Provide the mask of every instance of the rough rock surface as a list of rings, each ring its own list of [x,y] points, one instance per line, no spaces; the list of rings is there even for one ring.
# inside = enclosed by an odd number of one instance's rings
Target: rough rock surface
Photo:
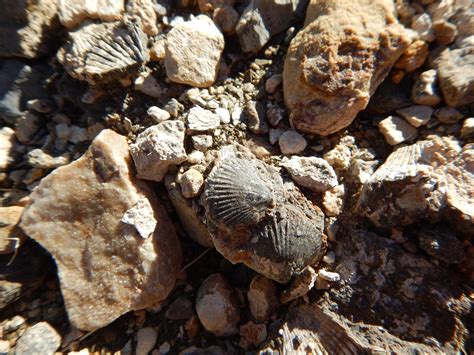
[[[21,228],[51,253],[57,264],[62,293],[70,322],[77,328],[90,331],[103,327],[127,311],[145,308],[165,298],[172,289],[181,264],[181,252],[174,228],[165,211],[145,184],[135,179],[126,138],[106,129],[96,137],[86,154],[78,160],[66,166],[57,169],[44,179],[30,196],[31,202],[21,218]],[[121,222],[123,214],[143,198],[149,199],[154,210],[157,227],[151,238],[143,239],[133,227]],[[115,231],[112,239],[110,231]]]
[[[380,131],[384,136],[387,142],[391,145],[396,145],[416,137],[417,131],[414,127],[401,118],[394,116],[390,116],[380,122],[378,126]]]
[[[154,8],[154,1],[150,0],[128,0],[127,3],[127,12],[132,16],[138,17],[141,20],[143,31],[150,36],[154,36],[158,34],[159,31],[157,27],[157,15]]]
[[[285,0],[281,1],[273,0],[252,0],[248,6],[246,7],[237,24],[236,30],[243,52],[257,52],[266,44],[273,35],[283,31],[295,23],[298,19],[303,17],[304,12],[309,0]]]
[[[31,59],[36,58],[49,53],[54,47],[56,33],[60,25],[57,19],[57,0],[39,0],[37,1],[15,1],[6,3],[2,3],[2,12],[0,16],[0,56],[5,57],[19,56]]]
[[[24,238],[24,234],[17,228],[17,224],[19,223],[21,215],[23,211],[23,207],[17,206],[11,206],[7,207],[0,207],[0,255],[5,254],[9,254],[15,252],[15,249],[20,246],[21,242]]]
[[[167,173],[170,166],[182,163],[187,157],[183,144],[185,133],[185,128],[183,123],[179,121],[166,121],[154,126],[148,128],[138,136],[135,143],[130,146],[130,150],[137,170],[137,178],[157,181],[161,181]]]
[[[208,131],[212,130],[216,128],[220,125],[220,120],[219,116],[211,111],[203,109],[199,106],[193,106],[189,111],[187,118],[188,127],[191,131],[200,132]]]
[[[54,354],[61,344],[61,337],[55,329],[47,322],[40,322],[27,329],[20,338],[15,348],[15,353],[18,354]]]
[[[336,186],[338,183],[336,174],[327,161],[321,158],[313,157],[299,157],[295,156],[290,159],[283,160],[281,165],[287,169],[293,179],[296,183],[313,191],[319,191],[323,192]]]
[[[465,48],[451,50],[447,48],[440,53],[434,61],[434,66],[437,70],[440,85],[445,101],[449,106],[456,107],[468,104],[474,102],[474,47],[469,47]]]
[[[206,330],[218,336],[226,336],[238,333],[238,327],[240,320],[240,314],[237,302],[232,289],[223,277],[219,274],[213,274],[203,281],[198,291],[196,302],[196,309],[199,319]]]
[[[393,65],[409,44],[409,40],[403,28],[394,16],[394,3],[390,0],[365,1],[339,0],[314,0],[308,6],[304,27],[291,42],[284,65],[283,78],[285,103],[291,112],[290,119],[296,129],[306,132],[327,135],[335,132],[349,125],[360,111],[366,107],[372,94],[383,80]]]
[[[219,67],[220,58],[224,48],[224,37],[213,21],[206,16],[202,15],[190,21],[184,22],[177,25],[167,34],[165,50],[165,67],[167,76],[171,81],[198,87],[207,87],[213,84],[216,79]]]
[[[436,84],[437,78],[437,74],[436,70],[431,69],[424,72],[420,74],[420,77],[416,81],[413,87],[412,92],[412,98],[414,102],[420,105],[436,106],[441,101]]]
[[[59,19],[64,26],[68,28],[72,28],[83,22],[88,18],[93,19],[99,19],[105,21],[112,21],[121,19],[124,8],[124,4],[123,0],[76,0],[72,1],[66,0],[58,0],[59,14]]]
[[[250,310],[253,317],[256,322],[265,322],[276,310],[279,304],[276,294],[276,287],[273,281],[261,275],[257,275],[251,281],[247,295]]]
[[[441,218],[445,218],[447,222],[452,223],[467,234],[473,230],[474,214],[474,170],[472,145],[465,145],[462,150],[458,141],[451,138],[444,138],[427,141],[421,141],[409,146],[399,148],[393,152],[364,185],[358,203],[361,212],[373,222],[378,228],[389,228],[393,226],[402,226],[410,224],[422,219],[427,219],[435,222]]]

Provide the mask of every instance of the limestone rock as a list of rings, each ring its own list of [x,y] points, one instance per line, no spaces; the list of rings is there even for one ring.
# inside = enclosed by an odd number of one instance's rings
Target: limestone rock
[[[414,127],[419,127],[427,124],[431,117],[434,111],[430,106],[422,105],[416,105],[397,110],[397,113],[407,120],[407,122]]]
[[[306,149],[307,143],[305,139],[302,135],[297,132],[291,130],[282,133],[279,137],[278,141],[281,152],[285,155],[290,154],[296,154],[300,153]]]
[[[39,128],[40,122],[39,117],[34,114],[28,111],[26,114],[18,118],[17,118],[15,126],[15,133],[17,140],[21,143],[25,144],[29,144],[37,132]]]
[[[257,52],[267,43],[272,36],[285,30],[302,18],[309,0],[285,0],[281,1],[271,0],[252,0],[246,8],[241,16],[237,25],[236,30],[243,52]]]
[[[208,110],[204,109],[199,106],[193,106],[189,111],[187,118],[188,128],[192,131],[199,132],[203,132],[212,130],[220,126],[220,119],[218,115]]]
[[[24,208],[19,206],[10,206],[8,207],[0,207],[0,255],[13,253],[19,247],[21,243],[24,239],[24,235],[17,226]]]
[[[154,126],[148,128],[138,136],[135,143],[130,146],[130,151],[136,166],[138,178],[156,181],[161,181],[167,173],[170,166],[179,164],[185,161],[187,157],[183,144],[185,132],[184,124],[179,121],[166,121]]]
[[[157,225],[157,221],[154,217],[154,210],[149,200],[145,198],[139,200],[136,204],[125,212],[121,220],[122,222],[134,227],[142,238],[148,238],[155,230]]]
[[[151,0],[128,0],[127,3],[127,13],[134,17],[138,17],[141,21],[143,30],[146,34],[150,36],[154,36],[158,34],[157,21],[157,16],[154,7],[154,2]]]
[[[121,19],[124,8],[124,4],[123,0],[76,0],[72,1],[66,0],[58,0],[59,14],[59,18],[64,27],[71,28],[75,27],[86,20],[87,18],[94,19],[99,19],[103,21],[112,21]]]
[[[165,211],[147,186],[134,178],[132,162],[126,138],[108,130],[104,130],[94,140],[85,155],[75,162],[57,169],[45,178],[29,197],[31,201],[20,220],[22,229],[51,253],[57,264],[62,293],[70,322],[79,329],[91,331],[101,328],[128,311],[145,308],[165,299],[174,286],[181,261],[180,247],[174,228]],[[133,227],[121,222],[122,216],[142,199],[148,199],[153,209],[157,227],[151,237],[143,239]]]
[[[204,152],[211,148],[213,144],[213,139],[211,135],[196,135],[191,137],[193,144],[194,148],[200,151]]]
[[[335,186],[335,187],[324,192],[322,204],[323,204],[325,215],[330,217],[334,217],[339,215],[342,211],[344,199],[345,191],[344,185],[343,184]]]
[[[279,304],[276,294],[276,287],[273,281],[263,276],[257,275],[251,281],[247,295],[250,310],[253,317],[256,322],[264,322],[268,320],[271,315],[275,312]]]
[[[417,135],[417,130],[412,126],[402,119],[398,117],[394,116],[390,116],[380,122],[379,123],[379,130],[384,136],[387,142],[391,145],[396,145],[411,139]]]
[[[55,329],[47,322],[40,322],[27,329],[26,330],[19,339],[15,348],[15,353],[20,354],[33,354],[33,353],[49,355],[53,355],[60,346],[61,344],[61,337]]]
[[[163,90],[157,79],[149,72],[146,72],[141,74],[135,79],[134,83],[135,89],[149,96],[156,98],[160,98],[163,94]]]
[[[281,164],[283,166],[287,169],[291,176],[296,183],[313,191],[319,191],[323,192],[338,185],[337,177],[333,169],[326,160],[315,157],[300,157],[294,156],[289,159],[284,159]]]
[[[474,47],[467,47],[467,48],[451,50],[447,48],[441,52],[433,62],[434,66],[437,71],[440,85],[445,101],[449,106],[456,107],[468,104],[474,102]]]
[[[202,15],[190,21],[184,22],[177,25],[171,29],[166,38],[165,55],[165,67],[167,76],[171,81],[198,87],[210,87],[216,80],[219,67],[220,58],[224,48],[224,37],[213,21],[206,16]]]
[[[64,67],[67,73],[75,79],[84,80],[93,85],[115,80],[127,79],[137,73],[142,66],[149,58],[149,53],[146,45],[147,39],[139,23],[131,21],[124,22],[118,21],[109,23],[97,23],[85,22],[77,29],[69,34],[69,40],[58,52],[57,56],[59,61]]]
[[[11,57],[13,56],[31,59],[50,54],[54,48],[57,40],[56,36],[60,26],[57,16],[57,0],[39,0],[35,1],[15,1],[2,4],[2,11],[0,15],[0,57]]]
[[[191,168],[184,173],[180,178],[180,182],[181,188],[182,193],[185,198],[190,198],[194,197],[198,195],[202,188],[204,183],[204,179],[202,173],[201,173],[195,169]]]
[[[198,291],[196,302],[196,309],[199,319],[206,330],[218,336],[228,336],[238,333],[238,327],[240,320],[240,315],[239,308],[232,289],[223,277],[219,274],[213,274],[203,281]]]
[[[6,170],[10,164],[14,161],[14,157],[13,150],[15,143],[15,134],[14,130],[8,127],[3,127],[0,131],[0,171]]]
[[[359,112],[367,106],[370,98],[396,61],[408,46],[409,40],[403,28],[394,16],[395,11],[393,0],[380,0],[369,2],[362,0],[312,0],[308,6],[304,28],[293,39],[288,50],[283,71],[283,82],[285,103],[291,112],[290,117],[291,122],[296,129],[304,132],[328,135],[348,126]]]

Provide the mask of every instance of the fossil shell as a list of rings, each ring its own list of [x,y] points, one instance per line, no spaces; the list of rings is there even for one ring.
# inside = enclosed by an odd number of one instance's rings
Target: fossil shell
[[[96,23],[86,23],[70,34],[70,41],[58,52],[58,59],[64,66],[69,75],[80,80],[85,80],[92,84],[96,84],[105,81],[117,80],[137,73],[139,68],[148,60],[148,50],[146,46],[146,36],[142,31],[139,23],[135,21],[129,21],[125,23],[119,22],[94,24]]]
[[[218,115],[208,110],[206,110],[198,106],[196,106],[190,109],[187,118],[189,130],[200,132],[207,131],[217,128],[220,124],[220,119]]]
[[[214,223],[219,224],[221,223],[228,226],[248,226],[256,224],[275,203],[275,196],[269,181],[265,181],[254,164],[251,161],[235,157],[230,159],[225,160],[211,172],[206,182],[207,187],[206,192],[206,198],[209,214]]]

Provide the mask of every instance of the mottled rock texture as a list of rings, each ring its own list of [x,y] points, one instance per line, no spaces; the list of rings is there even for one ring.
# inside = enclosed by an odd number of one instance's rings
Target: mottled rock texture
[[[79,160],[57,169],[41,181],[30,197],[31,202],[22,216],[21,226],[26,233],[44,247],[53,257],[57,264],[62,294],[71,324],[80,329],[90,331],[101,328],[128,311],[145,308],[164,299],[172,289],[181,263],[181,253],[175,230],[164,209],[144,183],[134,178],[133,167],[126,138],[106,129],[98,135],[86,153]],[[123,215],[141,199],[148,199],[153,207],[157,227],[152,235],[145,239],[141,237],[135,227],[121,222]]]
[[[410,42],[403,28],[396,20],[393,1],[389,0],[370,1],[366,0],[312,0],[308,6],[304,27],[291,42],[285,62],[283,77],[285,103],[291,112],[290,119],[294,127],[300,131],[325,135],[333,133],[349,125],[360,111],[366,107],[372,94],[385,77],[394,63],[403,52]]]

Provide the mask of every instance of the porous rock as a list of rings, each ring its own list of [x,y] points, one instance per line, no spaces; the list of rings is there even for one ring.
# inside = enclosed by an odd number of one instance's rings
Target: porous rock
[[[210,87],[216,80],[219,67],[220,58],[224,48],[224,37],[213,21],[206,16],[201,15],[190,21],[181,23],[172,28],[166,37],[165,56],[164,62],[167,76],[171,81],[198,87]]]
[[[141,29],[140,23],[130,20],[124,23],[119,21],[108,23],[99,23],[85,22],[76,30],[69,33],[69,40],[58,52],[57,56],[67,73],[75,79],[84,80],[92,84],[98,84],[110,81],[124,79],[136,74],[142,66],[150,58],[146,45],[147,41],[146,36]]]
[[[271,0],[252,0],[245,9],[237,24],[236,30],[243,52],[257,52],[268,42],[271,37],[278,33],[283,31],[302,18],[309,0],[285,0],[281,1]]]
[[[47,322],[39,322],[26,330],[19,339],[15,348],[15,353],[20,354],[30,354],[34,353],[41,354],[46,354],[50,355],[54,354],[61,344],[61,337],[55,329]]]
[[[88,18],[93,19],[99,19],[105,21],[112,21],[121,19],[124,8],[124,0],[76,0],[72,1],[66,0],[59,0],[58,3],[59,11],[58,15],[61,22],[66,28],[72,28],[83,22]]]
[[[291,112],[290,117],[291,122],[296,129],[305,132],[326,135],[333,133],[349,125],[360,111],[366,107],[371,96],[408,45],[410,41],[403,28],[394,16],[394,5],[392,0],[378,0],[374,2],[345,0],[312,0],[308,6],[304,27],[291,42],[284,65],[283,80],[285,103]]]
[[[40,0],[36,1],[15,1],[6,3],[2,3],[2,11],[0,15],[0,57],[10,57],[14,56],[32,59],[49,54],[54,48],[55,43],[60,24],[57,18],[57,13],[58,9],[56,0]]]
[[[294,156],[289,159],[284,159],[281,164],[283,166],[287,169],[293,179],[296,183],[313,191],[320,191],[322,192],[338,185],[337,177],[333,169],[326,160],[315,157],[302,157]]]
[[[170,166],[179,164],[186,160],[187,156],[183,144],[185,132],[185,128],[183,123],[179,121],[166,121],[148,128],[138,136],[135,143],[131,144],[130,149],[137,171],[137,178],[157,181],[161,181],[167,173]]]
[[[442,51],[433,62],[434,66],[438,73],[438,77],[443,96],[446,102],[449,106],[456,107],[468,104],[474,102],[474,47],[469,47],[465,48],[451,50],[447,48]]]
[[[215,247],[224,257],[233,263],[242,263],[261,274],[280,283],[286,283],[296,274],[300,273],[306,266],[317,263],[323,256],[326,246],[326,240],[322,233],[323,223],[323,215],[320,209],[305,198],[291,182],[284,183],[277,169],[258,160],[249,152],[242,147],[230,145],[222,148],[212,170],[206,180],[202,199],[206,212],[207,223]]]
[[[23,214],[21,221],[22,229],[48,251],[56,261],[62,293],[70,322],[79,329],[91,331],[101,328],[128,311],[145,308],[167,297],[174,285],[181,261],[181,252],[174,228],[165,211],[146,184],[134,178],[132,162],[126,138],[108,130],[104,130],[94,140],[85,155],[75,162],[57,169],[41,181],[39,185],[30,196],[30,203]],[[123,215],[141,199],[148,199],[153,208],[157,227],[149,238],[143,239],[134,227],[121,222]]]
[[[213,274],[204,280],[199,289],[196,300],[196,309],[199,319],[206,330],[218,336],[228,336],[238,333],[238,327],[240,320],[240,315],[239,308],[232,289],[224,278],[219,274]]]

